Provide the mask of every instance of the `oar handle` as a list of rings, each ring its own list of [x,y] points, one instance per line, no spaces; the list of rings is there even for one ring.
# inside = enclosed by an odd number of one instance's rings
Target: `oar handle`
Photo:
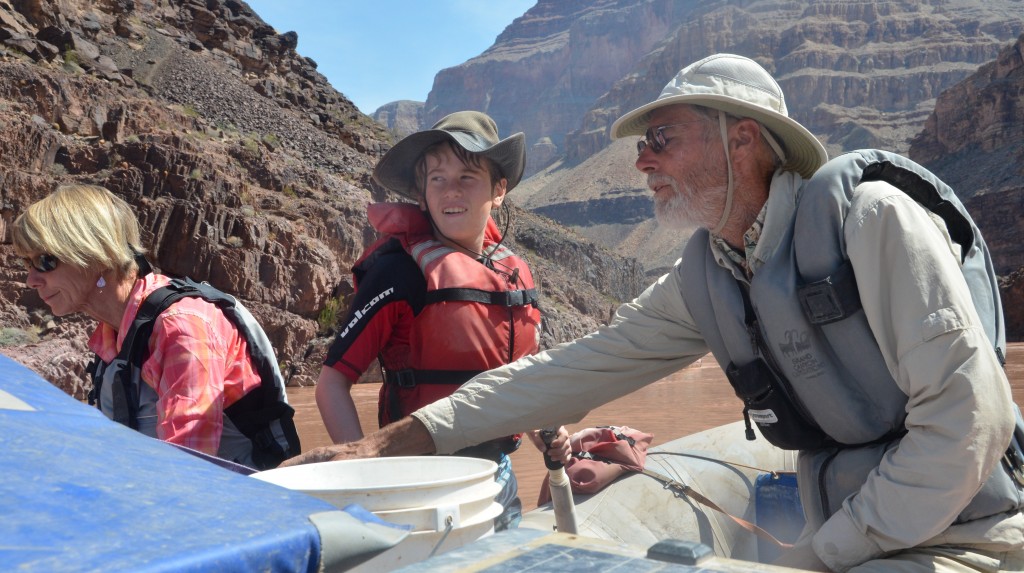
[[[548,470],[548,484],[551,495],[557,531],[569,534],[578,534],[574,502],[571,489],[571,483],[565,470],[564,465],[560,460],[552,460],[545,451],[544,458],[545,465]],[[541,429],[540,435],[545,444],[549,447],[556,434],[555,430],[547,429]]]
[[[556,470],[564,468],[564,464],[559,460],[554,460],[549,456],[545,452],[544,456],[545,465],[548,470]],[[556,435],[556,431],[551,429],[543,429],[539,431],[541,437],[546,446],[550,448],[551,442]]]

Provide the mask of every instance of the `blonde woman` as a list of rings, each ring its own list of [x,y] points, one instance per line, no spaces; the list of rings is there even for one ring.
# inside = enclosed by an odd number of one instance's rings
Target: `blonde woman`
[[[137,219],[127,203],[101,186],[67,185],[28,207],[13,223],[13,243],[28,272],[27,282],[58,317],[82,312],[99,323],[88,343],[97,356],[90,367],[94,385],[92,399],[107,416],[149,436],[251,467],[268,468],[300,450],[273,352],[263,332],[244,308],[229,296],[206,285],[153,273],[143,254]]]

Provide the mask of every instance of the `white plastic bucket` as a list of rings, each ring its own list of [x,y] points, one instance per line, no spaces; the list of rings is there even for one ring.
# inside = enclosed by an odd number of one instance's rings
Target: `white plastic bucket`
[[[493,500],[502,487],[493,480],[498,466],[489,460],[451,456],[381,458],[338,461],[281,468],[255,473],[252,477],[320,498],[340,508],[355,503],[389,522],[413,526],[412,533],[396,546],[359,566],[354,571],[382,572],[391,570],[461,546],[493,533],[493,519],[501,514],[502,506]]]
[[[474,488],[490,490],[497,467],[494,462],[475,458],[448,456],[425,456],[421,457],[395,457],[337,461],[280,468],[256,473],[252,477],[320,498],[341,508],[354,502],[373,512],[452,503],[476,495]]]

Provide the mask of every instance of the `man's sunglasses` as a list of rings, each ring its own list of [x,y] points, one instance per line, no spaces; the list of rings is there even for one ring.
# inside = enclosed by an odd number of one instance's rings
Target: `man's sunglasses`
[[[664,135],[664,129],[698,122],[702,120],[692,120],[684,122],[659,126],[647,129],[643,138],[637,141],[637,152],[639,157],[648,146],[656,154],[660,153],[671,138],[666,139]]]
[[[42,253],[33,257],[28,257],[22,259],[26,269],[34,269],[41,273],[46,273],[54,270],[58,266],[59,260],[54,256],[46,253]]]

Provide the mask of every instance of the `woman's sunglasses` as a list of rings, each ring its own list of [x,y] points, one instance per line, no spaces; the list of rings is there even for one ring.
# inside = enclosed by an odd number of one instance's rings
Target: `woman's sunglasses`
[[[58,266],[59,260],[54,256],[46,253],[42,253],[33,257],[28,257],[22,259],[26,269],[34,269],[41,273],[46,273],[54,270]]]

